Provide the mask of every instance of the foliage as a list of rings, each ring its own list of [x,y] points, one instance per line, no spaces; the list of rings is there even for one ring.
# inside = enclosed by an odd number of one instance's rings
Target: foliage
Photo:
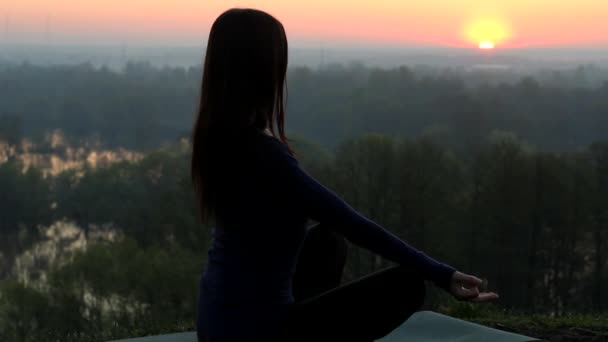
[[[154,247],[143,249],[134,241],[128,238],[115,243],[94,245],[87,250],[75,254],[71,262],[58,268],[51,273],[49,282],[43,290],[10,281],[0,282],[0,321],[5,322],[0,329],[0,339],[4,341],[33,341],[41,338],[65,341],[65,336],[80,340],[82,336],[102,338],[105,334],[118,334],[123,331],[124,336],[135,333],[143,327],[155,327],[156,331],[175,329],[175,322],[189,322],[188,327],[192,327],[196,311],[197,285],[204,258],[177,245],[166,248]]]
[[[473,152],[494,129],[511,131],[544,150],[557,151],[573,151],[594,141],[607,139],[608,126],[607,111],[608,82],[585,86],[579,82],[559,81],[567,72],[555,72],[550,78],[538,76],[542,83],[534,78],[512,74],[513,82],[494,83],[491,76],[445,70],[426,71],[418,66],[381,69],[352,64],[348,66],[335,65],[320,69],[296,67],[289,71],[288,127],[291,132],[332,147],[344,141],[371,132],[415,138],[426,134],[453,146],[461,153]],[[9,65],[0,68],[0,90],[4,97],[0,105],[0,140],[18,141],[22,136],[34,141],[42,141],[50,130],[61,129],[73,145],[99,140],[109,148],[121,147],[148,151],[188,135],[192,125],[202,73],[200,67],[182,68],[155,68],[144,62],[129,62],[121,73],[87,64],[43,67],[29,64]],[[598,73],[591,68],[586,72],[595,78]]]

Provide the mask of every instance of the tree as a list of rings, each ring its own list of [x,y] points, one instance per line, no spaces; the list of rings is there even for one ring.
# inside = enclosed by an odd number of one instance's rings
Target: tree
[[[594,196],[594,224],[593,237],[595,254],[594,255],[594,290],[593,301],[595,309],[600,311],[607,305],[608,299],[604,297],[603,293],[605,288],[604,283],[603,273],[606,266],[605,245],[608,238],[608,143],[598,143],[591,144],[590,150],[592,161],[594,166],[594,170],[596,186]]]
[[[520,250],[528,251],[531,201],[533,197],[531,182],[532,180],[530,150],[513,135],[498,132],[493,135],[489,144],[479,156],[473,172],[478,175],[476,212],[470,214],[479,216],[476,222],[481,226],[476,228],[477,250],[473,254],[479,259],[474,264],[478,272],[486,274],[498,284],[498,292],[512,304],[519,305],[525,300],[522,287],[518,285],[525,282],[525,271],[527,262],[526,253]],[[509,264],[509,267],[495,267],[496,264]]]
[[[18,146],[21,142],[23,135],[23,126],[22,117],[18,115],[12,114],[2,114],[0,117],[0,142],[3,141],[7,142],[10,146]]]
[[[446,257],[450,255],[456,260],[454,253],[460,254],[460,244],[453,244],[451,249],[453,253],[447,253],[450,238],[457,238],[456,234],[452,235],[457,229],[456,221],[458,201],[463,191],[464,176],[461,167],[453,155],[444,148],[425,138],[414,142],[404,141],[398,146],[396,167],[398,209],[397,213],[399,220],[399,234],[417,247],[438,257]]]
[[[389,227],[395,222],[394,215],[395,199],[393,187],[394,173],[394,141],[390,138],[378,135],[367,135],[360,139],[347,142],[341,145],[336,152],[335,163],[335,186],[337,190],[352,206],[380,224]],[[370,271],[378,269],[382,264],[381,260],[375,256],[368,255],[369,262],[364,266],[360,250],[354,249],[355,261],[354,270],[355,276],[360,276]]]

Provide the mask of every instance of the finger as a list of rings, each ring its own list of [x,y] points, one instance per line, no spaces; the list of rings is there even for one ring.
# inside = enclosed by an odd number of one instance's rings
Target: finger
[[[491,293],[481,293],[476,297],[470,300],[473,302],[484,302],[491,301],[495,300],[499,298],[498,294],[490,292]]]
[[[488,284],[488,280],[485,278],[483,279],[482,280],[482,284],[480,288],[480,291],[483,292],[488,292],[488,288],[489,288]]]
[[[480,286],[482,284],[482,280],[474,276],[466,274],[460,272],[456,272],[454,276],[454,279],[458,281],[466,284],[470,286],[467,287],[471,287],[470,285],[476,286]]]
[[[460,291],[468,291],[476,293],[474,294],[478,294],[481,292],[477,286],[468,284],[458,284],[457,287]]]
[[[466,300],[470,300],[479,296],[479,292],[477,288],[470,289],[461,287],[457,289],[456,293],[458,298],[461,299]]]
[[[471,287],[473,286],[478,287],[482,285],[483,281],[480,279],[474,276],[470,275],[465,275],[465,276],[462,280],[462,281],[466,286],[467,287]]]

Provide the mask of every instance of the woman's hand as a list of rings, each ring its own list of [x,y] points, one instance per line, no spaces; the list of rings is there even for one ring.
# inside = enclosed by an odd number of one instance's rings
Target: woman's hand
[[[457,271],[453,275],[449,287],[449,291],[456,299],[465,301],[478,302],[483,302],[495,300],[499,297],[496,293],[490,292],[479,292],[483,282],[479,279],[471,275],[468,275]]]

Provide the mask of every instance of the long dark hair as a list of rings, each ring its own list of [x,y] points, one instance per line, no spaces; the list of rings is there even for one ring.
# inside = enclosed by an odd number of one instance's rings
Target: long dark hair
[[[286,74],[288,59],[288,46],[284,27],[276,18],[262,11],[251,9],[230,9],[219,16],[212,26],[208,41],[204,66],[199,108],[192,136],[193,146],[191,165],[191,175],[198,202],[201,220],[205,221],[214,214],[219,195],[227,174],[223,168],[229,167],[225,162],[228,155],[232,157],[241,150],[242,137],[252,130],[261,130],[269,129],[272,135],[287,144],[284,128],[285,106],[284,96]]]

